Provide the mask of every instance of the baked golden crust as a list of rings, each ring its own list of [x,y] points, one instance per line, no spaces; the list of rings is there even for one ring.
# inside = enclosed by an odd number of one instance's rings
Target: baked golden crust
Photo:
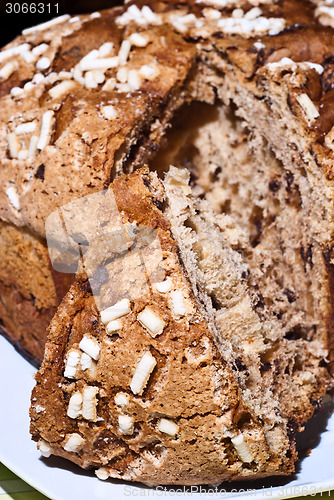
[[[170,2],[134,2],[123,7],[102,12],[100,17],[80,16],[73,21],[65,18],[43,30],[32,30],[8,45],[4,50],[19,50],[22,55],[2,56],[1,69],[9,63],[0,82],[2,113],[0,121],[2,151],[0,181],[3,191],[0,197],[0,218],[16,227],[26,227],[39,237],[44,237],[44,220],[53,210],[72,199],[105,188],[114,176],[140,165],[158,149],[166,125],[174,111],[184,102],[198,97],[199,77],[194,84],[193,74],[204,68],[220,75],[226,81],[219,98],[229,100],[237,90],[242,99],[234,98],[237,105],[271,143],[274,151],[281,158],[289,156],[300,170],[308,163],[310,170],[308,180],[314,193],[313,202],[320,199],[317,209],[322,216],[321,222],[314,220],[312,226],[313,235],[321,241],[324,255],[331,253],[333,238],[332,215],[333,211],[332,138],[332,67],[333,33],[327,18],[330,13],[309,2],[292,1],[262,2],[253,0],[248,3],[232,1],[217,9],[215,2],[180,2],[177,6]],[[106,42],[114,45],[94,58],[117,57],[121,44],[126,61],[92,76],[79,63],[91,51],[100,49]],[[129,55],[123,43],[139,33],[145,38],[133,42]],[[16,133],[17,127],[26,123],[35,123],[33,132]],[[39,138],[43,121],[46,128],[44,140],[38,149],[31,137]],[[281,119],[283,113],[290,127],[285,150],[281,138],[288,132]],[[257,121],[258,116],[274,116],[270,127]],[[322,309],[331,326],[331,306]],[[56,304],[55,292],[50,290],[48,300]],[[330,296],[330,278],[323,288]],[[118,71],[124,67],[133,72],[125,74]],[[144,69],[139,79],[138,71],[148,66],[151,70]],[[31,304],[37,315],[39,306]],[[60,89],[58,84],[71,82]],[[12,87],[24,87],[23,92]]]

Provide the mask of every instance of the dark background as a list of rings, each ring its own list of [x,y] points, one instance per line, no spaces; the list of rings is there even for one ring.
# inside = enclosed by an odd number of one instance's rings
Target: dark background
[[[122,4],[122,0],[48,0],[25,1],[23,0],[0,0],[0,48],[4,45],[20,34],[23,29],[41,23],[58,16],[66,13],[73,14],[92,12],[117,5]],[[45,9],[45,14],[30,14],[6,13],[6,4],[20,4],[21,7],[23,3],[28,4],[43,4]],[[58,14],[56,9],[55,4],[58,4]]]

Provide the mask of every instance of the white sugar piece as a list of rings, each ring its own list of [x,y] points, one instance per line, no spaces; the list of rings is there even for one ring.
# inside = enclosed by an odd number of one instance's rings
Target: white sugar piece
[[[47,51],[49,47],[49,45],[45,43],[43,43],[33,48],[31,51],[37,57],[41,55]]]
[[[52,19],[51,20],[32,27],[26,29],[22,31],[22,35],[26,35],[40,31],[43,31],[47,29],[51,28],[66,21],[70,19],[70,15],[66,14]]]
[[[116,405],[122,407],[128,406],[129,402],[130,399],[128,394],[126,393],[120,393],[122,392],[115,394],[114,400]]]
[[[27,159],[28,157],[28,149],[24,148],[20,150],[18,154],[18,160],[22,161]]]
[[[84,419],[91,421],[97,421],[97,412],[96,408],[97,404],[97,399],[96,395],[97,395],[99,391],[98,387],[90,386],[86,386],[83,390],[83,394],[82,415]]]
[[[256,42],[253,44],[256,49],[259,50],[264,49],[265,47],[265,45],[263,43],[258,41],[259,42]]]
[[[79,66],[79,64],[72,69],[73,73],[73,78],[77,81],[83,85],[85,84],[85,78],[84,78],[81,70]]]
[[[13,73],[18,67],[18,65],[17,61],[13,61],[15,62],[10,62],[8,63],[0,69],[0,79],[7,80]]]
[[[44,81],[45,79],[46,81],[46,77],[41,73],[36,73],[33,77],[32,81],[34,84],[38,84]]]
[[[101,113],[103,117],[109,120],[113,120],[113,119],[117,118],[118,115],[116,110],[114,106],[110,105],[106,105],[108,106],[102,106],[100,109]]]
[[[128,40],[123,40],[120,47],[118,55],[119,63],[120,66],[122,66],[126,64],[131,48],[131,42]]]
[[[306,93],[303,93],[299,95],[298,94],[296,98],[298,102],[302,108],[307,117],[309,121],[309,124],[320,115],[318,110],[310,98]]]
[[[262,11],[259,7],[255,7],[251,9],[244,15],[245,18],[249,20],[253,20],[261,16],[262,15]]]
[[[167,434],[171,436],[175,436],[178,433],[179,427],[174,421],[167,419],[163,418],[159,420],[158,426],[158,430],[163,433]]]
[[[139,8],[134,4],[128,8],[128,9],[126,13],[130,16],[130,18],[135,20],[141,18],[142,14]]]
[[[101,69],[108,70],[106,69],[116,68],[119,64],[119,59],[117,56],[113,56],[115,57],[96,59],[89,59],[81,60],[79,64],[81,71],[85,71],[97,69]]]
[[[18,87],[13,87],[10,92],[13,97],[16,97],[22,95],[24,92],[22,88]]]
[[[24,43],[19,45],[18,46],[7,49],[0,52],[0,64],[7,59],[17,55],[19,55],[29,50],[30,49],[30,45],[28,43]]]
[[[146,47],[148,43],[148,39],[144,36],[138,33],[134,33],[130,35],[129,40],[132,45],[138,47]]]
[[[116,83],[116,79],[114,78],[109,78],[105,83],[102,88],[102,91],[111,91],[115,89]]]
[[[68,435],[68,439],[63,447],[65,451],[76,453],[81,450],[85,442],[85,440],[80,434],[76,433],[73,433]]]
[[[9,151],[11,158],[17,158],[20,146],[18,140],[18,139],[15,133],[10,133],[8,134],[7,135],[7,139],[9,150]]]
[[[129,435],[133,434],[134,428],[134,418],[127,415],[119,415],[118,418],[119,432],[122,434]]]
[[[148,331],[152,337],[156,337],[156,336],[161,334],[166,324],[151,308],[147,307],[139,314],[138,313],[137,319]]]
[[[129,84],[127,83],[118,83],[116,87],[119,92],[128,93],[132,90]]]
[[[30,133],[36,130],[36,122],[34,121],[31,122],[26,122],[19,125],[15,127],[15,132],[17,135]]]
[[[122,323],[118,320],[112,320],[114,321],[110,321],[106,326],[106,330],[108,334],[110,334],[118,331],[121,330],[122,326]]]
[[[156,23],[158,22],[158,18],[156,14],[152,11],[150,7],[146,5],[145,4],[142,8],[141,13],[142,15],[148,23]]]
[[[182,292],[180,290],[176,290],[176,291],[171,292],[171,296],[172,308],[173,312],[176,317],[182,317],[186,315],[186,309]]]
[[[244,17],[244,13],[243,9],[239,8],[235,8],[237,9],[234,9],[232,13],[232,17],[235,19],[242,19],[240,18]]]
[[[82,339],[79,344],[79,348],[84,352],[90,356],[95,360],[97,361],[99,359],[100,355],[100,346],[98,340],[93,337],[86,334]]]
[[[322,65],[310,62],[306,62],[303,64],[305,64],[311,68],[312,69],[314,69],[320,76],[324,71],[324,69]]]
[[[253,458],[253,457],[249,448],[246,443],[242,434],[239,434],[231,439],[232,442],[240,458],[244,463],[248,463],[252,462]]]
[[[25,83],[24,87],[23,87],[25,91],[28,91],[34,88],[34,85],[32,81],[29,81]]]
[[[49,68],[51,64],[50,59],[47,57],[42,57],[42,58],[38,60],[36,64],[36,68],[39,70],[45,70]]]
[[[125,315],[130,313],[131,312],[130,305],[130,301],[127,299],[123,299],[118,302],[112,306],[102,311],[101,312],[101,319],[104,325]]]
[[[297,68],[297,64],[291,59],[287,57],[283,57],[280,61],[275,62],[266,64],[266,67],[271,70],[275,70],[277,68],[282,68],[287,66],[294,70],[295,69]]]
[[[101,17],[101,13],[99,12],[94,12],[90,14],[90,16],[92,19]]]
[[[51,448],[47,442],[44,440],[42,439],[38,441],[37,447],[42,456],[46,458],[50,457],[51,453]]]
[[[99,51],[100,50],[94,49],[89,52],[82,58],[80,62],[86,61],[90,59],[90,60],[99,58],[100,56]]]
[[[159,283],[154,284],[158,292],[162,293],[166,293],[171,290],[172,286],[172,284],[170,278],[168,278],[164,281]]]
[[[60,80],[65,80],[72,79],[73,75],[71,72],[67,71],[60,71],[58,74],[59,81]]]
[[[103,58],[111,54],[113,50],[114,46],[112,42],[105,42],[99,49],[99,56]]]
[[[78,391],[71,396],[68,407],[67,414],[70,418],[75,419],[81,414],[83,399],[82,394]]]
[[[69,23],[74,23],[78,21],[80,21],[80,17],[79,16],[76,16],[72,17],[69,21]]]
[[[103,83],[105,80],[105,75],[103,71],[101,70],[93,70],[94,78],[95,80],[98,85]]]
[[[43,150],[49,142],[54,118],[54,112],[51,110],[49,110],[43,113],[41,130],[39,138],[37,145],[38,150]]]
[[[60,83],[49,90],[49,93],[51,97],[55,99],[64,95],[64,94],[68,92],[76,85],[74,81],[70,81],[68,80]]]
[[[12,206],[18,211],[22,210],[21,209],[20,200],[17,190],[18,189],[14,186],[10,186],[10,187],[6,189],[6,193],[9,200]]]
[[[141,84],[141,80],[140,75],[138,71],[134,69],[131,69],[128,74],[128,85],[130,86],[131,90],[137,90],[140,88]]]
[[[107,480],[109,477],[109,475],[107,471],[104,467],[100,467],[99,469],[95,470],[95,475],[99,478],[97,479],[103,480]]]
[[[148,382],[150,376],[154,369],[156,365],[156,360],[148,350],[142,357],[136,369],[130,384],[130,388],[134,394],[141,394],[143,390],[146,386]]]
[[[80,353],[76,350],[72,349],[68,352],[64,373],[64,377],[69,378],[75,378],[76,374],[76,369],[79,362],[80,357]]]
[[[211,8],[206,8],[203,10],[203,14],[206,19],[211,20],[217,20],[221,18],[221,12],[218,10]]]
[[[31,158],[35,156],[37,152],[37,142],[38,144],[39,137],[35,135],[32,135],[30,139],[30,141],[28,151],[28,158]]]
[[[140,68],[139,72],[140,76],[141,76],[148,80],[151,80],[157,77],[159,73],[158,69],[155,67],[153,67],[148,65],[144,65]]]
[[[128,70],[126,67],[122,67],[117,71],[116,76],[117,81],[121,82],[122,83],[126,83],[128,78]]]
[[[21,55],[21,56],[25,61],[26,63],[30,64],[35,62],[37,58],[38,57],[31,52],[29,51],[24,51]]]
[[[83,352],[80,359],[80,362],[82,370],[92,369],[93,363],[91,356],[84,352]]]

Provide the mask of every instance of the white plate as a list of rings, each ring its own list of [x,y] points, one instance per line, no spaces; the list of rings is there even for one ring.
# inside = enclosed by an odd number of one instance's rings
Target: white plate
[[[140,485],[110,480],[105,482],[98,480],[92,472],[85,471],[63,459],[57,458],[41,459],[35,444],[30,440],[28,410],[31,390],[34,384],[34,368],[18,354],[4,338],[0,336],[0,461],[24,480],[53,500],[89,500],[98,499],[119,500],[136,497],[147,498],[193,498],[197,499],[208,498],[223,498],[227,500],[236,497],[245,499],[254,498],[285,498],[310,495],[320,492],[324,493],[334,488],[334,462],[333,458],[334,442],[334,419],[333,404],[331,410],[322,411],[313,419],[300,439],[301,449],[312,448],[312,452],[298,463],[298,471],[292,478],[274,478],[266,481],[246,482],[229,485],[223,484],[209,488],[194,487],[185,489],[181,487],[170,488],[158,487],[154,489]]]

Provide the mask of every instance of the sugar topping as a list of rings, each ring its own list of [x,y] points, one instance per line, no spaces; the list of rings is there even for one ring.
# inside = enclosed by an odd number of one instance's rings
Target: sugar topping
[[[121,317],[130,313],[131,312],[130,305],[130,301],[127,299],[123,299],[118,302],[112,306],[102,311],[101,312],[101,319],[103,324],[106,324]]]
[[[253,457],[251,451],[247,445],[242,434],[240,434],[230,439],[232,442],[241,460],[245,463],[249,463],[253,461]]]
[[[134,33],[130,35],[129,40],[131,44],[132,45],[138,47],[146,47],[148,43],[148,39],[144,36],[138,33]]]
[[[79,344],[79,348],[84,352],[90,356],[92,358],[97,361],[99,359],[100,355],[100,346],[98,340],[93,337],[87,334],[85,334]]]
[[[16,187],[12,185],[6,189],[6,194],[12,206],[18,211],[22,210],[21,209],[20,200]]]
[[[310,98],[306,93],[302,93],[296,97],[297,100],[304,112],[309,121],[309,126],[318,116],[319,118],[319,112],[318,110]]]
[[[97,421],[97,408],[96,410],[97,402],[97,395],[99,391],[98,387],[88,386],[83,388],[83,393],[82,414],[83,418],[90,421]]]
[[[172,287],[172,284],[170,278],[167,278],[165,281],[158,283],[155,284],[155,288],[156,288],[158,292],[162,293],[166,293],[170,291]]]
[[[118,114],[114,106],[112,105],[108,105],[100,107],[100,111],[102,115],[105,119],[112,120],[117,118]]]
[[[175,436],[179,431],[179,427],[173,420],[163,418],[159,420],[158,426],[158,430],[163,433],[171,436]]]
[[[148,350],[142,357],[136,369],[130,384],[130,388],[134,394],[138,394],[140,395],[146,386],[148,382],[150,376],[154,369],[156,365],[156,360]]]
[[[54,119],[54,111],[50,110],[47,111],[43,113],[41,130],[39,138],[37,145],[38,150],[42,150],[46,147],[49,142],[52,128]]]
[[[51,88],[49,91],[50,96],[54,99],[61,97],[66,93],[67,93],[75,86],[75,82],[67,80],[66,80]]]
[[[129,396],[128,394],[123,392],[120,392],[116,394],[114,400],[116,405],[122,407],[128,406],[129,402]]]
[[[88,354],[84,352],[81,355],[80,362],[82,370],[90,370],[93,366],[93,364],[92,357]]]
[[[70,418],[75,419],[81,414],[83,399],[81,392],[77,391],[71,396],[68,407],[67,414]]]
[[[154,337],[161,334],[166,324],[151,308],[147,307],[137,316],[138,321],[146,328],[151,336]]]
[[[106,469],[104,467],[98,468],[100,469],[95,470],[95,475],[101,480],[107,480],[109,478],[109,474],[108,474]]]
[[[121,321],[117,320],[114,320],[107,323],[106,328],[107,333],[110,334],[121,330],[122,326],[122,325]]]
[[[184,299],[182,291],[178,290],[174,290],[176,291],[171,292],[170,297],[171,295],[172,310],[175,317],[179,318],[185,316],[187,311],[186,310]]]
[[[67,356],[66,365],[65,363],[64,377],[68,378],[72,378],[72,379],[76,377],[76,371],[80,358],[80,354],[77,350],[73,349],[72,349],[68,352]]]
[[[232,12],[232,17],[223,18],[217,21],[218,26],[224,33],[231,34],[241,34],[247,36],[252,36],[258,34],[265,34],[267,33],[272,36],[277,34],[285,28],[285,20],[282,18],[267,18],[261,15],[262,13],[261,9],[255,7],[245,14],[242,9],[238,9]]]
[[[76,433],[72,433],[67,436],[67,439],[63,447],[65,451],[76,453],[78,453],[82,448],[85,442],[85,440],[80,434]]]
[[[50,445],[44,440],[42,439],[38,441],[37,446],[38,449],[43,457],[48,458],[52,453],[52,451]]]
[[[34,121],[30,122],[26,122],[16,126],[15,130],[15,134],[19,135],[22,134],[32,133],[36,128],[36,122]]]
[[[129,435],[133,434],[134,428],[134,421],[133,417],[126,415],[119,415],[118,418],[119,432],[122,434]]]
[[[25,29],[22,31],[22,35],[28,35],[33,33],[47,30],[59,24],[61,24],[65,22],[70,19],[70,15],[66,14],[52,19],[51,20],[29,28]]]
[[[18,65],[17,61],[13,61],[6,64],[0,70],[0,79],[6,80],[18,69]]]

